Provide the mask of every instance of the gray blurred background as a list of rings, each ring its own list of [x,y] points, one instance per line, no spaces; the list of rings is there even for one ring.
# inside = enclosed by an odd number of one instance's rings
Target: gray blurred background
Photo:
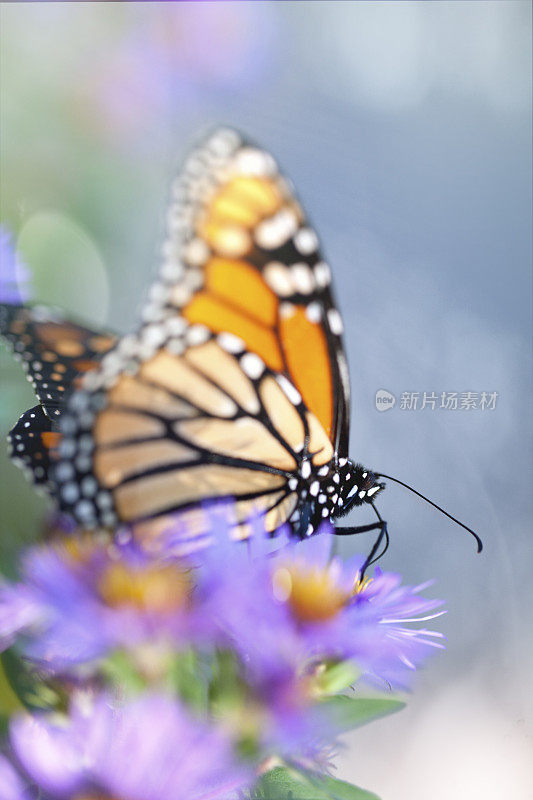
[[[404,490],[391,484],[380,500],[380,511],[389,522],[392,544],[383,564],[414,584],[435,577],[434,595],[445,599],[449,614],[434,624],[448,636],[448,648],[419,675],[407,711],[348,736],[338,761],[338,775],[375,791],[385,800],[520,800],[532,797],[531,638],[531,465],[531,7],[529,2],[402,2],[4,3],[1,7],[1,125],[2,215],[32,273],[35,297],[123,332],[133,325],[156,262],[169,183],[178,164],[198,135],[219,122],[236,126],[272,151],[296,185],[331,262],[344,321],[353,392],[352,455],[357,461],[404,479],[481,533],[486,551],[478,557],[471,537]],[[46,505],[1,453],[2,563],[10,574],[16,550],[35,536]],[[2,350],[2,434],[34,400],[18,365]],[[498,392],[495,409],[438,409],[442,392]],[[375,394],[380,388],[396,395],[396,406],[384,413],[376,411]],[[417,410],[400,408],[403,392],[420,392]],[[437,394],[436,408],[420,408],[423,392]],[[346,555],[363,545],[354,540],[341,542]],[[361,510],[349,522],[369,521]]]

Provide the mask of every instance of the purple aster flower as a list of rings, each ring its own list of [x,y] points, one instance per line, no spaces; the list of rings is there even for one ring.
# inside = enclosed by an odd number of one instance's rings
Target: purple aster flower
[[[308,657],[329,660],[353,660],[365,677],[378,679],[400,688],[408,688],[409,676],[434,648],[443,649],[443,634],[409,626],[436,618],[446,612],[431,613],[443,602],[418,596],[431,582],[414,587],[401,585],[401,575],[383,572],[377,566],[373,578],[359,582],[358,578],[365,559],[361,555],[344,562],[337,558],[329,559],[329,527],[326,523],[322,535],[294,548],[294,556],[278,555],[272,569],[274,593],[277,600],[288,605],[291,615],[295,620]]]
[[[362,636],[354,638],[344,651],[345,657],[352,658],[363,668],[365,678],[383,680],[394,687],[408,689],[413,673],[435,649],[444,649],[444,636],[441,632],[430,630],[419,625],[445,614],[446,610],[434,611],[443,605],[441,600],[421,598],[420,593],[433,584],[431,580],[415,586],[402,585],[400,574],[383,571],[377,566],[373,579],[358,586],[346,610],[346,624],[355,634],[360,628]],[[361,557],[356,564],[360,570],[364,562]]]
[[[28,269],[19,258],[13,245],[11,233],[2,225],[0,225],[0,302],[12,304],[21,304],[29,301],[29,293],[30,275]]]
[[[203,577],[199,581],[209,615],[239,651],[253,680],[270,681],[287,670],[296,671],[313,662],[353,660],[360,673],[405,689],[409,683],[408,676],[434,648],[442,648],[443,634],[412,626],[434,618],[445,612],[430,613],[442,603],[420,597],[420,592],[430,584],[402,587],[400,576],[376,569],[374,577],[360,584],[357,578],[365,558],[358,557],[344,563],[338,558],[330,559],[330,528],[325,524],[320,534],[307,541],[286,547],[267,559],[262,553],[253,559],[255,549],[261,550],[264,533],[253,537],[248,551],[227,544],[227,537],[218,536],[219,545],[206,551]]]
[[[10,735],[11,745],[21,766],[47,797],[68,800],[83,797],[112,797],[116,800],[221,800],[249,784],[254,779],[250,769],[239,763],[234,754],[229,738],[217,728],[194,719],[171,698],[160,694],[146,694],[120,707],[107,695],[97,696],[89,709],[74,705],[67,719],[62,721],[26,716],[17,717],[11,722]]]
[[[147,643],[165,652],[202,635],[203,623],[196,615],[191,602],[192,585],[190,572],[183,563],[154,561],[131,544],[121,547],[73,537],[61,543],[31,549],[23,560],[23,581],[14,585],[5,584],[0,590],[0,644],[5,650],[18,634],[24,636],[23,652],[40,663],[41,667],[51,672],[63,671],[74,665],[94,661],[111,650],[125,647],[131,649]]]

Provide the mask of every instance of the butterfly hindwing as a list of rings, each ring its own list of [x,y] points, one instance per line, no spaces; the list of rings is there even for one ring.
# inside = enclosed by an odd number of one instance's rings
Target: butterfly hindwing
[[[92,375],[93,381],[100,381],[100,390],[78,391],[71,401],[71,410],[62,424],[64,438],[60,450],[62,459],[56,471],[61,507],[87,525],[142,522],[176,512],[190,511],[203,502],[235,499],[235,526],[244,526],[235,534],[242,537],[249,518],[258,512],[264,516],[267,530],[272,532],[294,513],[300,496],[298,473],[302,471],[302,453],[309,451],[309,469],[321,469],[333,456],[332,445],[314,414],[290,397],[296,391],[286,378],[265,366],[252,377],[243,369],[253,355],[226,335],[205,334],[205,340],[184,346],[181,354],[175,353],[177,336],[168,339],[130,375],[119,371],[115,378]]]
[[[37,405],[22,414],[18,421],[8,435],[8,443],[10,451],[10,456],[13,462],[21,466],[35,485],[51,492],[53,488],[51,477],[51,465],[56,456],[61,434],[58,432],[57,425],[45,413],[41,405]]]
[[[61,312],[42,306],[21,306],[0,304],[0,334],[11,347],[15,356],[22,364],[48,417],[56,420],[65,406],[65,398],[81,375],[96,366],[103,353],[110,349],[116,340],[112,335],[95,331],[66,319]]]

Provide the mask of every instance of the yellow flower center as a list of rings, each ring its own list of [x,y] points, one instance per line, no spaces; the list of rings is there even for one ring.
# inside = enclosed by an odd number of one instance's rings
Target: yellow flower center
[[[162,613],[182,608],[187,604],[191,591],[191,582],[188,574],[170,565],[154,565],[145,567],[141,569],[130,567],[122,563],[116,562],[107,567],[100,578],[98,587],[99,593],[105,603],[112,607],[129,606],[139,610],[150,611]]]
[[[87,563],[91,557],[98,549],[105,545],[98,538],[86,532],[80,535],[74,534],[64,536],[53,543],[59,554],[67,557],[73,564],[82,565]]]
[[[345,605],[350,596],[338,584],[330,570],[296,564],[277,568],[273,576],[273,586],[274,596],[281,602],[288,602],[294,616],[301,622],[323,622],[333,618]]]

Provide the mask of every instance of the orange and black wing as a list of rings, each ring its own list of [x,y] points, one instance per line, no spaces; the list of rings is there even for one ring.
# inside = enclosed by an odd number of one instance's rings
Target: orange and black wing
[[[237,340],[226,333],[216,335],[192,325],[181,337],[174,335],[134,369],[113,376],[105,361],[102,374],[89,376],[101,388],[75,392],[62,425],[61,460],[55,472],[61,507],[85,525],[135,523],[150,537],[155,536],[175,512],[181,512],[185,536],[202,537],[204,519],[198,508],[203,502],[235,501],[229,510],[235,538],[248,538],[252,516],[261,515],[267,531],[272,533],[296,512],[307,471],[323,469],[333,457],[332,445],[315,415],[294,399],[298,390],[283,376],[271,370]]]
[[[179,312],[188,323],[204,325],[213,332],[229,332],[236,335],[272,369],[285,375],[294,383],[307,407],[316,415],[340,457],[347,455],[349,422],[349,380],[341,339],[342,321],[332,296],[329,268],[319,249],[318,237],[306,218],[289,182],[283,177],[271,155],[247,143],[233,130],[220,130],[190,157],[174,188],[174,200],[168,216],[169,236],[164,248],[165,258],[154,300],[147,309],[148,318],[152,314],[156,323],[160,316]]]
[[[175,202],[171,205],[159,279],[152,288],[140,331],[121,340],[73,395],[63,423],[57,486],[61,506],[85,525],[130,522],[156,530],[175,511],[187,516],[187,530],[194,530],[201,502],[235,499],[235,536],[248,536],[250,517],[259,510],[271,532],[288,518],[295,519],[297,505],[307,490],[310,474],[329,475],[331,459],[347,450],[348,414],[348,376],[341,341],[341,320],[331,296],[329,270],[318,250],[317,239],[291,189],[268,154],[242,141],[232,130],[216,132],[189,160],[174,189]]]
[[[47,307],[0,304],[0,335],[12,349],[16,359],[21,362],[49,419],[56,421],[65,405],[65,397],[75,386],[81,375],[96,367],[101,356],[115,344],[116,338],[108,333],[98,332],[66,319],[61,312]]]

